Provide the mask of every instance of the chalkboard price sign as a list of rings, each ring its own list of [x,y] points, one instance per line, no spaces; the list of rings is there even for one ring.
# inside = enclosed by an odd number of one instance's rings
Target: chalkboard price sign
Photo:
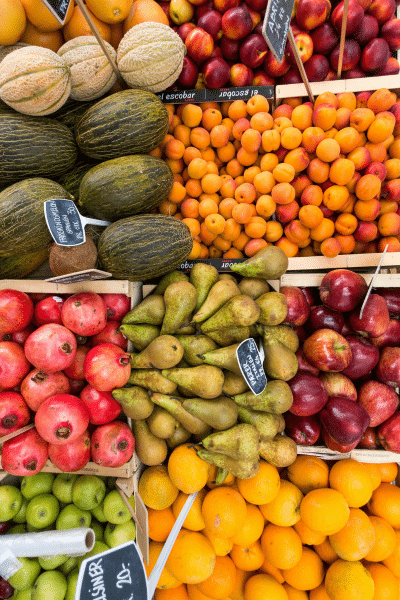
[[[59,22],[63,25],[66,17],[71,0],[42,0],[43,4],[49,9]]]
[[[84,226],[88,223],[104,226],[110,225],[110,222],[84,217],[79,212],[73,201],[68,199],[52,199],[44,202],[44,214],[47,226],[56,244],[63,246],[76,246],[84,243],[86,239]]]
[[[256,395],[258,395],[262,393],[266,387],[267,381],[262,362],[256,343],[253,338],[248,338],[239,345],[236,351],[237,358],[241,372],[252,392]]]
[[[80,568],[75,595],[75,600],[148,600],[148,592],[146,572],[136,544],[132,542],[128,542],[119,546],[93,556],[84,560]]]
[[[270,49],[279,63],[283,58],[286,42],[292,14],[294,4],[294,0],[269,0],[266,10],[262,29],[262,33]]]

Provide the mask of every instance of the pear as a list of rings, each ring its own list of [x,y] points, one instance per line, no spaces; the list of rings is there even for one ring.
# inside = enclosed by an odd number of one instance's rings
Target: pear
[[[168,452],[168,448],[165,440],[159,438],[152,434],[145,420],[132,420],[132,429],[135,440],[135,450],[139,460],[146,466],[152,466],[160,464],[165,460]]]
[[[227,281],[228,280],[237,283],[237,280],[235,276],[230,273],[220,273],[219,276],[219,280],[223,280]]]
[[[291,408],[293,401],[293,395],[290,387],[286,382],[278,380],[269,380],[262,394],[256,395],[250,391],[236,395],[232,398],[238,406],[242,406],[254,410],[258,410],[278,414],[282,414]]]
[[[263,248],[250,258],[240,263],[231,264],[231,270],[245,277],[254,277],[262,279],[278,279],[286,272],[289,263],[286,254],[277,246],[272,245]]]
[[[160,372],[154,369],[132,370],[127,383],[142,387],[154,392],[169,394],[173,393],[177,389],[177,384],[170,380],[162,376]]]
[[[138,323],[154,325],[161,325],[164,317],[165,309],[165,305],[163,296],[156,295],[152,294],[143,299],[139,304],[125,315],[122,320],[122,324],[129,323]]]
[[[191,323],[184,323],[184,324],[180,326],[178,331],[180,335],[194,335],[198,332],[195,325]]]
[[[177,270],[173,270],[163,276],[160,280],[158,284],[153,293],[159,295],[163,295],[167,287],[172,283],[179,281],[189,281],[189,277],[183,272]]]
[[[248,384],[245,380],[242,375],[237,375],[227,370],[224,374],[224,380],[223,393],[229,396],[233,396],[241,394],[249,390]]]
[[[195,450],[199,457],[205,461],[229,472],[239,479],[248,479],[254,477],[258,473],[260,466],[260,460],[259,456],[249,460],[243,459],[239,461],[226,455],[206,450],[202,448],[200,448]]]
[[[186,430],[180,423],[179,425],[175,430],[173,434],[166,440],[168,448],[171,450],[176,447],[188,441],[192,434]]]
[[[203,433],[206,429],[206,423],[201,419],[191,414],[183,408],[183,401],[184,399],[177,396],[170,396],[163,394],[156,394],[158,393],[152,395],[152,399],[154,403],[168,411],[175,419],[184,426],[184,428],[192,434],[198,434]]]
[[[217,367],[209,365],[200,365],[184,369],[175,368],[162,370],[162,375],[168,379],[190,391],[193,396],[209,399],[215,398],[221,395],[223,386],[224,376],[223,371]]]
[[[273,335],[280,341],[284,344],[294,352],[296,352],[299,346],[299,339],[296,332],[290,327],[286,325],[282,325],[272,326],[261,325],[260,328],[261,335],[263,336],[264,332],[269,333]]]
[[[182,403],[183,408],[193,415],[201,419],[213,428],[217,430],[225,430],[231,427],[237,423],[238,412],[238,408],[234,401],[224,396],[221,396],[212,400],[208,400],[200,398],[185,399]]]
[[[256,303],[260,306],[260,314],[258,319],[258,323],[270,326],[278,325],[284,321],[287,315],[288,310],[286,296],[278,292],[272,291],[273,292],[268,292],[256,299]]]
[[[175,337],[171,335],[160,335],[147,346],[142,352],[131,358],[131,365],[132,369],[146,369],[151,368],[160,369],[171,368],[177,365],[183,357],[183,347],[180,341]]]
[[[232,297],[240,295],[240,291],[236,282],[230,279],[228,280],[218,280],[211,288],[206,299],[199,310],[193,315],[192,322],[196,323],[200,323],[211,317],[216,312]]]
[[[179,423],[170,413],[160,406],[156,405],[150,416],[147,419],[147,423],[152,434],[161,439],[166,439],[172,436]]]
[[[262,440],[260,443],[260,454],[262,458],[271,464],[276,467],[286,467],[292,464],[296,460],[297,454],[297,445],[292,439],[282,434],[278,434],[271,440]]]
[[[259,452],[260,437],[257,429],[252,425],[245,423],[241,423],[226,430],[213,433],[202,440],[202,446],[208,450],[226,455],[237,460],[245,459],[246,460],[253,460],[258,456]]]
[[[183,335],[177,334],[175,337],[182,343],[184,351],[183,352],[183,359],[191,366],[196,366],[204,363],[203,362],[202,355],[217,348],[216,342],[206,335]]]
[[[264,332],[263,338],[264,358],[263,364],[265,372],[268,376],[274,379],[278,379],[283,381],[287,381],[291,379],[296,375],[298,368],[298,362],[296,354],[271,334]]]
[[[189,324],[190,318],[197,302],[197,292],[195,287],[189,281],[179,281],[170,284],[166,289],[164,293],[165,313],[161,329],[161,334],[173,334],[178,331],[181,326]]]
[[[265,280],[257,278],[251,277],[243,277],[239,283],[238,286],[242,294],[248,295],[255,300],[262,295],[270,291],[270,286]]]
[[[196,313],[204,302],[211,288],[219,279],[219,274],[217,269],[212,265],[201,263],[196,263],[190,271],[189,280],[194,286],[197,292],[197,300],[194,310]]]
[[[112,391],[112,395],[122,406],[122,410],[127,417],[134,419],[145,419],[150,416],[154,408],[154,404],[151,400],[147,392],[143,387],[137,386],[133,386],[128,388],[116,388]]]
[[[146,348],[150,343],[160,335],[160,327],[155,325],[143,324],[127,323],[120,325],[119,330],[125,337],[133,343],[133,345],[138,352],[140,352]]]
[[[244,295],[238,295],[229,300],[215,313],[208,319],[201,324],[202,333],[206,333],[220,329],[236,326],[244,327],[249,326],[257,321],[260,313],[260,308],[254,300],[248,296]]]
[[[214,431],[212,427],[210,425],[206,424],[206,428],[205,428],[203,433],[199,434],[194,434],[191,436],[191,440],[194,444],[198,444],[202,442],[203,439],[209,435]]]
[[[232,372],[237,375],[241,375],[241,370],[237,358],[236,351],[239,345],[240,344],[234,344],[229,346],[213,350],[202,355],[203,362],[207,364],[216,366],[222,369],[226,369]]]
[[[207,336],[214,341],[220,346],[229,346],[232,344],[239,343],[251,337],[250,332],[250,327],[229,327],[208,332]]]
[[[238,414],[240,421],[254,426],[258,430],[261,440],[268,439],[272,439],[277,434],[280,424],[280,419],[278,415],[261,411],[255,411],[242,407],[238,407]]]

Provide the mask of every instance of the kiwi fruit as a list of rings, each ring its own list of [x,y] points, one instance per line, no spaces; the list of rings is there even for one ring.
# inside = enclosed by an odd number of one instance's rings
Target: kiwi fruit
[[[90,236],[86,236],[86,241],[82,244],[70,247],[57,245],[56,243],[53,243],[50,248],[49,263],[50,269],[54,276],[60,276],[76,272],[95,268],[97,261],[97,248]]]

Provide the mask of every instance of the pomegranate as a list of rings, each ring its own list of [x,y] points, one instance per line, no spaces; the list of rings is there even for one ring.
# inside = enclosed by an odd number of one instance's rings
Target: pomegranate
[[[81,469],[90,461],[90,437],[88,431],[85,431],[84,433],[72,442],[63,445],[55,444],[49,444],[48,450],[49,458],[54,465],[54,466],[64,472],[73,472]]]
[[[29,371],[31,367],[24,353],[24,350],[18,343],[10,341],[0,342],[0,391],[11,389],[20,384],[20,383]]]
[[[0,392],[0,436],[6,435],[28,424],[30,419],[30,413],[29,408],[21,394],[10,391]]]
[[[64,373],[68,378],[76,380],[84,380],[85,378],[83,371],[83,366],[84,360],[86,355],[90,349],[90,346],[86,345],[78,345],[76,353],[74,360],[71,365],[64,369]]]
[[[64,301],[61,297],[57,296],[49,296],[41,300],[37,303],[34,309],[34,318],[37,325],[39,326],[43,325],[47,323],[55,323],[62,324],[61,317],[61,309],[63,305]]]
[[[111,391],[117,387],[123,387],[127,382],[131,373],[130,355],[114,344],[107,343],[98,345],[93,348],[87,353],[84,363],[84,371],[85,377],[88,383],[100,391]]]
[[[12,333],[23,329],[31,322],[34,312],[34,306],[30,297],[23,292],[10,289],[4,289],[0,291],[0,331],[3,333]]]
[[[64,303],[61,312],[61,318],[63,324],[76,334],[84,336],[92,336],[97,334],[105,327],[107,319],[107,311],[105,303],[101,296],[93,292],[81,292],[68,297]]]
[[[103,330],[98,334],[91,338],[92,347],[104,343],[113,343],[121,348],[126,351],[128,342],[127,338],[119,330],[121,323],[120,321],[108,321]]]
[[[87,382],[85,380],[81,380],[69,379],[70,388],[70,392],[72,395],[79,396],[79,395],[85,386]]]
[[[110,392],[104,391],[99,391],[90,385],[88,385],[81,391],[80,396],[81,400],[85,403],[89,413],[90,422],[93,424],[98,425],[109,423],[117,418],[121,412],[121,404],[113,398]]]
[[[38,432],[41,437],[48,442],[54,444],[65,444],[73,441],[83,434],[87,428],[89,423],[89,413],[84,402],[80,398],[67,394],[59,394],[46,399],[39,407],[35,416],[35,424]]]
[[[103,425],[97,427],[93,433],[91,439],[91,450],[92,460],[97,464],[107,467],[120,467],[131,459],[135,446],[135,441],[131,430],[128,425],[120,421],[112,421],[114,422]]]
[[[112,293],[105,293],[100,295],[105,303],[107,310],[107,319],[112,320],[121,321],[124,316],[130,309],[131,302],[129,297],[124,294]]]
[[[61,371],[53,373],[46,373],[38,369],[34,369],[25,377],[21,383],[21,393],[25,401],[31,410],[36,412],[43,401],[52,396],[59,394],[68,394],[70,391],[70,384],[66,375]]]
[[[17,332],[9,333],[0,335],[0,341],[12,341],[18,343],[22,348],[25,344],[26,340],[29,336],[36,328],[32,322],[25,328]]]
[[[54,323],[50,323],[41,326],[32,333],[26,341],[24,349],[27,359],[37,368],[48,373],[53,373],[64,369],[71,365],[75,357],[77,347],[77,343],[74,334],[62,325]]]
[[[19,476],[32,475],[38,473],[44,466],[48,457],[48,443],[42,439],[35,428],[33,428],[3,443],[1,454],[1,465],[4,470],[11,474]]]

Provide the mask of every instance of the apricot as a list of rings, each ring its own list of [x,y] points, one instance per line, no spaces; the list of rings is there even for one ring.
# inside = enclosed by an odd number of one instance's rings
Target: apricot
[[[357,131],[352,127],[345,127],[337,132],[334,138],[339,144],[341,153],[348,154],[358,146],[359,146],[359,135]]]
[[[301,195],[301,205],[311,205],[318,206],[322,203],[323,197],[323,191],[319,185],[308,185],[303,191]]]
[[[312,114],[313,110],[309,105],[303,104],[294,108],[290,117],[292,122],[292,126],[302,131],[312,126]]]
[[[330,170],[329,164],[317,158],[311,160],[307,168],[307,174],[313,183],[321,184],[328,180],[329,174],[329,168]]]
[[[321,242],[326,239],[333,236],[334,232],[334,225],[333,221],[328,218],[324,217],[320,224],[316,227],[311,229],[310,234],[311,239],[318,242]]]
[[[318,145],[316,149],[316,154],[319,159],[325,162],[331,162],[337,159],[340,153],[340,146],[338,142],[334,139],[327,138],[321,141]]]
[[[280,133],[275,129],[270,130],[262,132],[262,147],[265,152],[272,152],[279,149],[280,143]]]
[[[367,107],[375,113],[382,111],[387,111],[396,101],[395,96],[393,99],[393,94],[389,90],[385,88],[380,88],[371,94],[367,101]]]
[[[355,171],[355,167],[354,163],[350,159],[344,158],[338,158],[330,165],[329,175],[329,179],[332,183],[340,185],[345,185],[349,183]]]
[[[336,95],[336,96],[338,103],[338,108],[342,108],[343,107],[347,108],[351,111],[354,111],[356,108],[356,97],[354,93],[352,92],[342,92]]]
[[[396,158],[392,158],[385,161],[384,165],[386,169],[387,173],[386,175],[387,179],[391,180],[400,177],[400,159]]]
[[[308,127],[303,131],[302,140],[302,145],[305,150],[310,153],[314,153],[318,144],[325,138],[325,134],[324,130],[320,127]]]
[[[355,193],[358,199],[364,201],[368,201],[373,199],[380,192],[381,188],[381,180],[376,175],[370,174],[366,174],[368,175],[363,175],[357,183]]]
[[[275,245],[281,249],[286,255],[289,258],[296,256],[298,252],[298,245],[294,243],[289,240],[284,236],[282,236],[276,243]]]
[[[330,258],[335,258],[341,252],[342,248],[340,243],[335,237],[331,237],[324,240],[321,244],[320,249],[323,256]]]
[[[335,229],[339,235],[350,235],[354,233],[358,225],[358,221],[356,217],[352,214],[346,213],[341,213],[335,221]]]
[[[302,134],[299,128],[290,126],[286,128],[281,131],[281,144],[285,149],[292,150],[300,146],[302,139]]]
[[[281,163],[276,166],[272,172],[273,176],[277,182],[292,182],[295,176],[295,169],[291,164],[287,163]]]
[[[349,108],[343,107],[340,108],[336,110],[336,118],[335,123],[334,125],[337,130],[340,130],[348,126],[350,121],[350,117],[352,112]]]
[[[354,128],[356,131],[361,132],[366,131],[375,119],[375,113],[368,108],[357,108],[350,117],[350,126]]]
[[[335,123],[336,119],[336,111],[335,107],[330,104],[326,103],[322,103],[317,106],[314,110],[312,115],[312,119],[314,126],[319,127],[325,131],[327,131],[333,127]]]
[[[356,241],[367,243],[371,242],[375,240],[378,234],[378,229],[376,223],[372,222],[359,221],[356,229],[354,233],[354,238],[355,236]]]
[[[347,158],[351,160],[354,163],[356,171],[362,170],[366,168],[372,161],[370,152],[367,147],[357,147],[347,155]]]
[[[281,133],[285,128],[292,127],[292,122],[289,118],[285,117],[279,117],[275,119],[274,118],[274,122],[273,129]]]
[[[372,199],[367,201],[358,200],[354,206],[354,213],[357,218],[362,221],[374,221],[378,217],[380,210],[380,203],[377,199]]]
[[[283,204],[285,205],[291,203],[295,198],[295,191],[293,187],[290,183],[285,182],[279,183],[275,185],[272,189],[271,194],[272,198],[276,204]]]
[[[261,170],[264,171],[270,171],[272,172],[275,167],[279,164],[279,162],[278,158],[275,153],[269,152],[261,156],[260,165]]]
[[[327,208],[331,210],[336,211],[340,209],[345,206],[349,198],[350,193],[347,188],[343,185],[332,185],[324,191],[323,198],[323,203]]]
[[[367,131],[367,137],[369,141],[375,144],[383,143],[388,137],[392,135],[394,129],[395,123],[395,119],[394,115],[390,112],[386,111],[387,112],[381,112],[377,114],[374,120],[369,127]]]
[[[285,156],[282,162],[292,165],[296,173],[299,173],[307,168],[309,164],[310,160],[309,156],[306,150],[302,147],[299,147],[289,151]]]
[[[307,186],[312,184],[311,180],[309,178],[306,174],[302,173],[301,173],[291,182],[294,188],[296,193],[296,197],[301,197],[302,194],[304,190]]]
[[[278,222],[273,221],[269,221],[267,222],[266,231],[264,237],[265,240],[269,242],[275,242],[279,240],[282,236],[283,234],[283,229],[282,225]]]
[[[380,216],[378,222],[378,230],[381,235],[385,237],[390,236],[397,236],[400,232],[400,216],[395,212],[389,212]]]
[[[310,233],[310,229],[304,226],[300,220],[296,219],[290,222],[284,229],[284,235],[292,242],[297,244],[300,243],[308,238]]]
[[[345,254],[351,254],[354,250],[356,241],[353,235],[348,235],[344,236],[339,234],[335,234],[334,237],[339,243],[340,245],[340,253]],[[321,246],[322,248],[322,243]]]
[[[390,252],[399,252],[400,250],[400,242],[397,238],[397,237],[390,236],[388,237],[382,237],[379,241],[377,245],[377,248],[378,252],[383,252],[387,245],[387,251]]]

